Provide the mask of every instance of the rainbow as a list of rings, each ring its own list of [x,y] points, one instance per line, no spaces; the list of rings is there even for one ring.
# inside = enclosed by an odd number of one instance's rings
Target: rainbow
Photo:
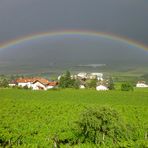
[[[66,35],[76,35],[87,36],[100,37],[113,40],[122,42],[145,50],[148,50],[148,46],[143,44],[144,43],[141,43],[137,41],[130,39],[129,39],[126,37],[116,35],[112,33],[98,32],[91,31],[73,30],[66,30],[64,31],[60,31],[46,32],[36,33],[25,36],[8,41],[4,43],[2,43],[0,44],[0,48],[6,48],[23,43],[23,42],[39,39],[45,37],[63,36]]]

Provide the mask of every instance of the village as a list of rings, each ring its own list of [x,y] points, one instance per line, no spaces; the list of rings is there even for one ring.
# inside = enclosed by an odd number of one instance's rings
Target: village
[[[83,72],[73,75],[70,74],[70,79],[76,81],[74,82],[78,82],[77,84],[77,88],[79,89],[94,88],[98,91],[107,91],[113,89],[113,80],[111,79],[105,79],[103,73],[98,73],[96,72],[92,73]],[[36,90],[48,90],[52,89],[59,88],[63,82],[61,81],[65,74],[64,74],[57,76],[57,80],[51,81],[48,80],[48,79],[41,77],[21,77],[11,81],[8,85],[13,88],[13,87],[17,87],[22,88]],[[140,88],[148,88],[148,83],[147,85],[145,81],[138,81],[135,87]],[[64,81],[66,81],[65,79]]]

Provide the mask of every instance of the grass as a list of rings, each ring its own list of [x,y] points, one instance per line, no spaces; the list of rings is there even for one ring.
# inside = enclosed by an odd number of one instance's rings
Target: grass
[[[61,102],[65,103],[69,103],[92,104],[96,104],[107,105],[105,104],[112,105],[128,105],[147,106],[148,104],[148,90],[146,87],[145,89],[141,88],[142,89],[136,89],[132,92],[124,92],[119,90],[102,92],[102,91],[99,92],[95,90],[77,90],[71,89],[59,90],[39,91],[22,90],[12,89],[0,89],[0,98],[1,102],[4,101],[11,100],[22,101],[26,101],[45,102],[49,102],[47,103],[53,102],[57,103]]]
[[[118,110],[124,119],[127,123],[136,124],[140,125],[140,130],[139,137],[142,139],[144,136],[144,128],[147,127],[148,119],[147,117],[148,113],[148,89],[136,89],[132,92],[121,92],[120,90],[101,92],[94,90],[79,90],[69,89],[61,90],[39,91],[24,90],[12,89],[0,89],[0,139],[6,142],[12,140],[14,145],[16,145],[15,141],[18,141],[19,136],[23,136],[20,140],[23,144],[24,147],[36,147],[39,145],[45,147],[52,143],[52,138],[54,135],[58,135],[60,139],[68,138],[74,136],[71,131],[71,127],[75,126],[74,122],[78,120],[81,113],[85,108],[103,106],[109,106],[114,108]]]

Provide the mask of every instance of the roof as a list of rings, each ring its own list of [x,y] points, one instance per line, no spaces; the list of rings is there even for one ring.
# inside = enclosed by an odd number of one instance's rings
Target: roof
[[[38,77],[33,77],[35,78],[20,78],[15,81],[18,83],[26,83],[30,82],[33,83],[37,81],[41,82],[42,84],[47,85],[49,82],[47,79]]]
[[[11,84],[15,84],[18,83],[14,80],[12,80],[8,83]]]
[[[55,86],[59,83],[57,82],[51,82],[44,78],[36,77],[32,78],[20,78],[15,81],[18,83],[28,83],[29,82],[34,83],[39,82],[43,84],[44,85],[51,86]]]
[[[140,83],[145,84],[147,82],[143,81],[138,81],[138,85]]]
[[[49,81],[48,86],[55,86],[59,83],[57,82],[50,82]]]

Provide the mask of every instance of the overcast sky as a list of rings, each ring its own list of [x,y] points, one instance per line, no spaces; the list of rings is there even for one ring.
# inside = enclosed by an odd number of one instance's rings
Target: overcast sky
[[[13,39],[29,34],[39,32],[45,32],[47,31],[72,29],[73,30],[77,29],[81,30],[87,30],[100,32],[110,32],[119,35],[126,36],[132,39],[140,41],[148,45],[148,0],[0,0],[0,42],[7,41]]]

